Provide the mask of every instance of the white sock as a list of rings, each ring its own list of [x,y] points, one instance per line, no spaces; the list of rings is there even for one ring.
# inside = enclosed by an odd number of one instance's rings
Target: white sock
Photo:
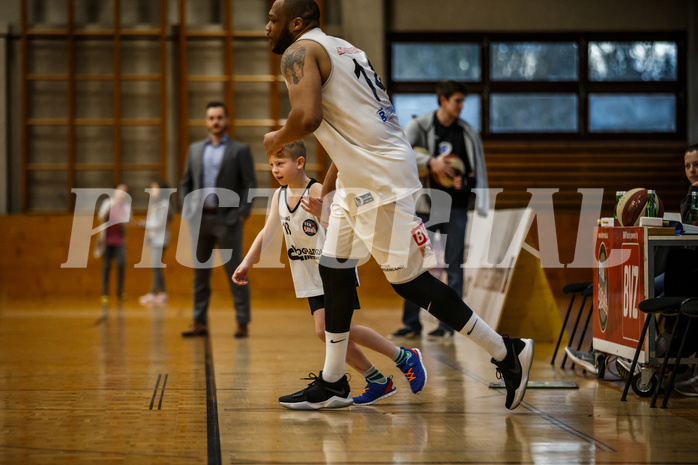
[[[327,382],[332,383],[341,379],[345,372],[345,367],[346,355],[349,339],[349,332],[341,333],[332,333],[325,331],[326,341],[326,353],[325,362],[322,374],[322,379]]]
[[[475,342],[484,349],[497,361],[503,360],[507,354],[507,350],[502,337],[477,315],[474,313],[460,332],[462,334]]]

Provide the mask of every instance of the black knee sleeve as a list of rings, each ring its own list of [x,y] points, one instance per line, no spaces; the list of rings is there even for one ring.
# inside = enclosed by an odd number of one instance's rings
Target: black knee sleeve
[[[328,332],[341,333],[349,331],[353,314],[356,294],[356,272],[354,266],[340,267],[324,265],[321,258],[319,269],[321,278],[323,283],[325,310],[325,327]],[[345,261],[341,264],[346,264],[350,261]]]
[[[461,330],[470,318],[473,312],[462,300],[454,290],[434,277],[427,271],[411,281],[401,284],[392,284],[393,288],[401,297],[414,303],[427,310],[437,318],[457,331]]]

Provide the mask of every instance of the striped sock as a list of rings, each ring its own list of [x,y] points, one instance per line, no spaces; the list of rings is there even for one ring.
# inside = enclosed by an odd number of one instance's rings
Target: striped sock
[[[373,366],[361,374],[366,380],[367,382],[384,384],[388,380],[385,376]]]
[[[395,352],[394,357],[393,355],[392,359],[396,364],[403,362],[403,361],[411,356],[412,352],[404,348],[398,347]]]

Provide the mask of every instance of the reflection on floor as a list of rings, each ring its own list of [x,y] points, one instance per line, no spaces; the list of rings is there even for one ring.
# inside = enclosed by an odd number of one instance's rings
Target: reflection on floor
[[[393,375],[398,394],[372,405],[339,410],[307,412],[286,410],[278,405],[277,398],[305,387],[308,372],[318,373],[323,365],[324,347],[314,334],[312,318],[303,302],[291,302],[289,308],[254,306],[250,339],[234,340],[234,315],[222,298],[210,311],[210,338],[182,339],[179,333],[189,325],[189,301],[173,301],[165,306],[146,308],[129,302],[104,308],[87,302],[3,301],[0,305],[0,463],[218,463],[411,463],[584,463],[696,463],[695,437],[698,400],[674,395],[667,409],[649,409],[649,399],[630,394],[627,403],[619,402],[623,382],[609,373],[603,381],[580,371],[550,366],[552,343],[537,342],[532,381],[574,381],[579,389],[530,389],[518,410],[505,410],[503,390],[488,387],[497,377],[486,352],[459,335],[445,341],[395,340],[395,344],[420,347],[430,376],[424,392],[413,396],[404,377],[389,359],[367,350],[367,356],[385,375]],[[400,308],[368,304],[354,318],[386,335],[400,326]],[[362,390],[365,380],[348,368],[354,393]],[[424,319],[428,330],[435,324],[427,314]]]

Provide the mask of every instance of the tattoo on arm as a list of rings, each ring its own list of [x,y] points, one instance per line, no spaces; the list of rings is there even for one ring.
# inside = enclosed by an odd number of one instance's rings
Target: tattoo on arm
[[[306,53],[305,47],[296,47],[298,48],[288,49],[284,54],[281,61],[282,74],[289,84],[298,84],[303,76],[304,65]]]

